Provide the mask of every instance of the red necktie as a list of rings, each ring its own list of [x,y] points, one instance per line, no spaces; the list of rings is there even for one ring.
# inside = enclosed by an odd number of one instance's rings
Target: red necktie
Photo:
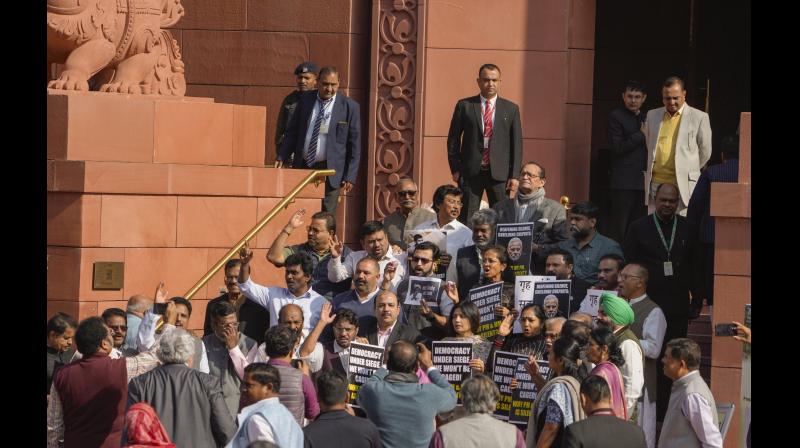
[[[484,137],[485,141],[490,141],[493,134],[492,117],[492,110],[491,103],[487,100],[485,104],[484,112],[483,116],[484,128]],[[489,166],[489,155],[490,145],[487,145],[483,148],[481,166]]]

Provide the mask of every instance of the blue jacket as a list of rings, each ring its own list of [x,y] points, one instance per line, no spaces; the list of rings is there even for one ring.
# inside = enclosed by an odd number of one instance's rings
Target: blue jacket
[[[358,404],[366,411],[367,417],[379,428],[382,446],[390,448],[427,448],[434,433],[434,419],[437,414],[452,410],[456,404],[456,395],[453,388],[436,368],[427,373],[432,383],[428,384],[388,381],[384,380],[390,372],[382,367],[362,385],[358,395]]]
[[[251,442],[247,434],[247,427],[250,420],[254,415],[260,415],[270,423],[276,444],[282,448],[302,448],[304,443],[304,436],[302,430],[286,407],[276,399],[265,399],[242,409],[238,416],[239,428],[235,435],[225,448],[247,448]]]
[[[347,97],[342,92],[337,92],[330,120],[330,130],[326,141],[327,167],[336,170],[336,174],[328,177],[328,181],[333,188],[338,188],[343,180],[355,184],[360,160],[361,144],[360,128],[361,122],[359,104]],[[315,90],[306,92],[302,95],[288,125],[285,139],[279,150],[277,159],[283,161],[288,160],[290,154],[294,153],[294,168],[305,168],[304,153],[304,145],[311,115],[316,104],[318,92]]]

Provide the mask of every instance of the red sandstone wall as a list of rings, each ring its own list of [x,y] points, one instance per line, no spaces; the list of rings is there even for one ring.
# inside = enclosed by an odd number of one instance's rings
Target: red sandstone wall
[[[501,5],[477,1],[452,2],[441,0],[432,0],[427,3],[425,59],[421,187],[425,200],[429,201],[436,187],[451,180],[446,157],[446,139],[453,108],[458,99],[477,94],[477,69],[482,63],[496,63],[502,70],[500,95],[520,105],[523,131],[523,160],[537,160],[546,167],[548,176],[547,195],[555,200],[566,193],[574,201],[588,199],[591,131],[595,6],[594,0],[506,0]]]
[[[356,100],[362,107],[363,132],[366,136],[367,90],[369,63],[370,1],[366,0],[182,0],[187,13],[172,30],[180,45],[186,68],[187,96],[212,97],[218,102],[265,106],[267,110],[265,141],[267,163],[272,163],[275,157],[274,134],[278,108],[283,98],[294,89],[294,69],[301,61],[312,60],[319,66],[333,65],[339,68],[342,92]],[[355,233],[364,216],[366,173],[362,172],[355,190],[340,205],[337,217],[348,242],[356,242]],[[365,150],[362,160],[367,160]]]

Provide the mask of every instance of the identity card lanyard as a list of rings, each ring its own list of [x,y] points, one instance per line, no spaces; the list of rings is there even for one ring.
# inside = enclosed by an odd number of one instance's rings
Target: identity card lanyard
[[[656,217],[656,213],[652,214],[657,231],[665,248],[667,251],[667,261],[663,262],[664,272],[664,276],[673,276],[673,268],[672,263],[670,260],[670,255],[673,245],[675,238],[677,222],[676,216],[673,216],[672,223],[672,231],[671,240],[668,246],[664,236],[664,235]]]

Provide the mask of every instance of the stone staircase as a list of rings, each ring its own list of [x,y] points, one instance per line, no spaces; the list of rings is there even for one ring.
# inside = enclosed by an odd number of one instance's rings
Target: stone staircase
[[[700,345],[701,351],[701,360],[700,371],[701,375],[710,387],[711,383],[711,355],[712,337],[713,331],[711,317],[711,311],[708,306],[704,306],[698,318],[689,322],[687,337],[695,341]]]

